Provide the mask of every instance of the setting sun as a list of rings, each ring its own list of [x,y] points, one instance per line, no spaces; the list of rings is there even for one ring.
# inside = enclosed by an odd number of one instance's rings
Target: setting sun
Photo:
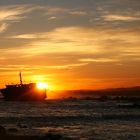
[[[37,88],[40,89],[48,89],[48,84],[46,83],[40,82],[38,83],[37,84]]]

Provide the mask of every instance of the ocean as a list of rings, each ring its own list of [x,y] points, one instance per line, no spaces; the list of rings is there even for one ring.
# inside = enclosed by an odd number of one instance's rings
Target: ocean
[[[9,102],[1,100],[0,103],[0,125],[4,127],[8,130],[10,128],[16,128],[17,130],[14,135],[44,135],[49,132],[50,133],[56,133],[72,139],[85,140],[115,140],[113,139],[122,140],[136,140],[140,139],[140,106],[132,107],[130,102],[105,101],[105,102],[89,100],[47,100],[43,102]]]

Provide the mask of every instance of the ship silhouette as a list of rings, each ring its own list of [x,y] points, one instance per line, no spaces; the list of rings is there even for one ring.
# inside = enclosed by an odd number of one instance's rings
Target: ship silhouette
[[[36,83],[23,84],[22,80],[22,76],[20,71],[19,75],[20,79],[20,84],[16,84],[6,85],[6,87],[2,89],[1,88],[1,92],[3,96],[6,101],[42,101],[46,99],[47,98],[46,94],[46,90],[45,88],[43,89],[38,89]]]

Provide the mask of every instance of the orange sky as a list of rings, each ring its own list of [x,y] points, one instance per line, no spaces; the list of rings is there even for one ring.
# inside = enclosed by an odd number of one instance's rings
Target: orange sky
[[[124,0],[123,2],[119,0],[93,0],[95,1],[87,0],[74,0],[68,1],[60,0],[48,1],[44,0],[37,2],[30,0],[30,2],[16,0],[13,2],[1,0],[0,3],[0,79],[0,87],[2,87],[8,83],[18,83],[19,79],[18,75],[20,70],[23,73],[23,82],[48,82],[50,90],[79,89],[97,89],[135,86],[140,85],[140,36],[140,10],[139,12],[140,2],[137,0]]]

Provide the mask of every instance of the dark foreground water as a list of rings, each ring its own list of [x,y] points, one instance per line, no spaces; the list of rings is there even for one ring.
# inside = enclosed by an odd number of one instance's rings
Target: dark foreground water
[[[16,134],[14,135],[43,135],[49,132],[54,133],[58,133],[64,136],[74,139],[87,140],[85,139],[110,140],[118,139],[123,140],[140,140],[140,108],[136,106],[130,107],[131,103],[119,102],[112,101],[102,102],[98,102],[87,100],[75,100],[71,101],[65,100],[50,100],[43,102],[8,102],[0,100],[0,125],[4,126],[7,130],[11,128],[15,128],[19,131],[15,132],[11,132]]]

